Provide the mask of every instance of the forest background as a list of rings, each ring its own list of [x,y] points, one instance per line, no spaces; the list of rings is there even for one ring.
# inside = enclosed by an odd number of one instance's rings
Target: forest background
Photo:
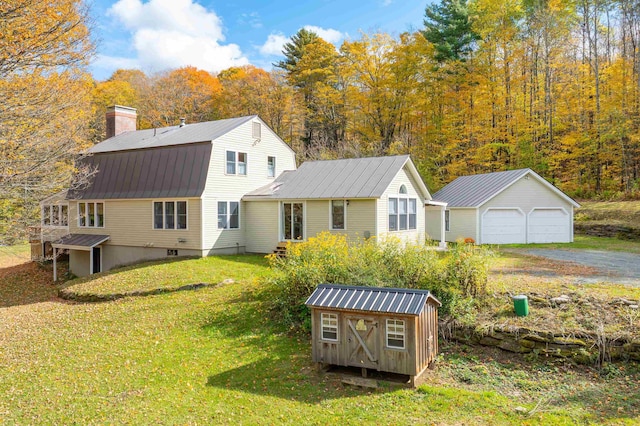
[[[95,81],[86,70],[93,53],[91,12],[79,0],[60,0],[50,4],[36,0],[14,0],[0,4],[0,236],[0,245],[24,239],[27,226],[39,223],[37,201],[68,186],[75,158],[90,146],[105,139],[104,113],[108,106],[118,104],[138,108],[138,129],[177,125],[182,117],[189,123],[257,114],[297,152],[299,164],[305,160],[401,154],[410,154],[432,193],[458,176],[529,167],[577,199],[640,199],[640,0],[445,0],[425,8],[424,28],[401,34],[361,33],[358,39],[348,39],[337,48],[309,30],[301,29],[284,48],[284,58],[269,71],[251,66],[229,68],[215,75],[189,66],[150,75],[138,70],[118,70],[105,81]]]

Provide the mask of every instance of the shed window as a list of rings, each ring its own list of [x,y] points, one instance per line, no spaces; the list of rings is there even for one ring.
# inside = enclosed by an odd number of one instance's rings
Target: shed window
[[[321,313],[322,331],[322,339],[325,340],[338,341],[338,318],[337,314],[329,313]]]
[[[345,230],[345,200],[331,200],[331,225],[332,229],[337,230]]]
[[[444,214],[445,218],[445,231],[450,231],[450,212],[449,210],[445,210]]]
[[[400,349],[405,349],[405,320],[390,319],[386,319],[386,333],[387,347],[391,348]]]

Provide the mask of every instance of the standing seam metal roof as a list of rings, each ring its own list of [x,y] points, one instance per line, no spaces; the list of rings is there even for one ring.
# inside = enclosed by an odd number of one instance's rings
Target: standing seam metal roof
[[[126,150],[136,150],[146,148],[162,147],[166,146],[187,144],[208,141],[212,141],[239,126],[257,117],[256,115],[206,122],[190,124],[183,126],[173,126],[155,129],[148,129],[125,132],[97,144],[87,151],[92,154]]]
[[[444,187],[439,191],[433,195],[433,200],[446,202],[448,208],[457,207],[479,207],[515,181],[532,171],[530,168],[466,176],[459,177]]]
[[[320,284],[314,291],[305,303],[307,306],[371,312],[388,313],[406,315],[419,315],[423,310],[426,302],[430,299],[440,306],[440,302],[427,290],[389,288],[339,285],[335,284]]]
[[[409,160],[409,155],[362,158],[305,162],[296,170],[281,174],[273,183],[246,194],[250,197],[257,196],[276,199],[319,199],[352,198],[379,198],[389,186],[393,179]]]
[[[111,236],[107,235],[81,234],[68,234],[53,242],[52,245],[58,248],[63,248],[67,246],[83,247],[92,248],[108,240]]]

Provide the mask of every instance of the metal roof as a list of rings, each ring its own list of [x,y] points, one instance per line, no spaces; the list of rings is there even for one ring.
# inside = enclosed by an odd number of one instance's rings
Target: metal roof
[[[567,201],[576,207],[581,207],[577,202],[529,168],[483,174],[472,175],[459,177],[444,187],[439,191],[433,195],[433,200],[437,201],[446,202],[448,208],[465,207],[471,207],[476,208],[481,206],[513,184],[523,177],[529,175]]]
[[[128,151],[119,151],[94,154],[81,160],[80,164],[88,166],[97,170],[90,180],[89,184],[84,186],[75,183],[67,195],[67,199],[120,199],[143,198],[200,197],[205,187],[212,147],[210,142]]]
[[[84,249],[88,250],[108,240],[111,236],[107,235],[81,234],[68,234],[57,240],[51,244],[56,248],[61,248]]]
[[[190,124],[183,126],[174,126],[155,129],[140,130],[122,133],[97,144],[88,150],[88,153],[98,153],[178,145],[208,141],[212,141],[241,125],[257,117],[256,115],[206,122]]]
[[[428,299],[433,300],[439,307],[441,303],[427,290],[389,288],[339,285],[335,284],[320,284],[306,301],[306,305],[314,307],[373,312],[413,315],[419,315],[423,310]]]
[[[496,195],[523,176],[532,171],[530,169],[523,169],[459,177],[444,187],[432,196],[434,200],[446,202],[449,208],[454,207],[478,207]]]
[[[371,198],[380,198],[402,168],[408,165],[410,173],[413,177],[419,190],[423,192],[423,197],[429,199],[429,193],[408,155],[360,158],[304,162],[297,170],[283,173],[272,183],[246,194],[247,198],[298,199]]]

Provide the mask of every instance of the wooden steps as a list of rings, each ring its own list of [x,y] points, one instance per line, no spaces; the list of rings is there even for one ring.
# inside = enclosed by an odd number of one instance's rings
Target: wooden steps
[[[286,242],[280,242],[277,246],[275,250],[273,252],[276,256],[280,257],[284,257],[286,256],[287,246],[288,243]]]

